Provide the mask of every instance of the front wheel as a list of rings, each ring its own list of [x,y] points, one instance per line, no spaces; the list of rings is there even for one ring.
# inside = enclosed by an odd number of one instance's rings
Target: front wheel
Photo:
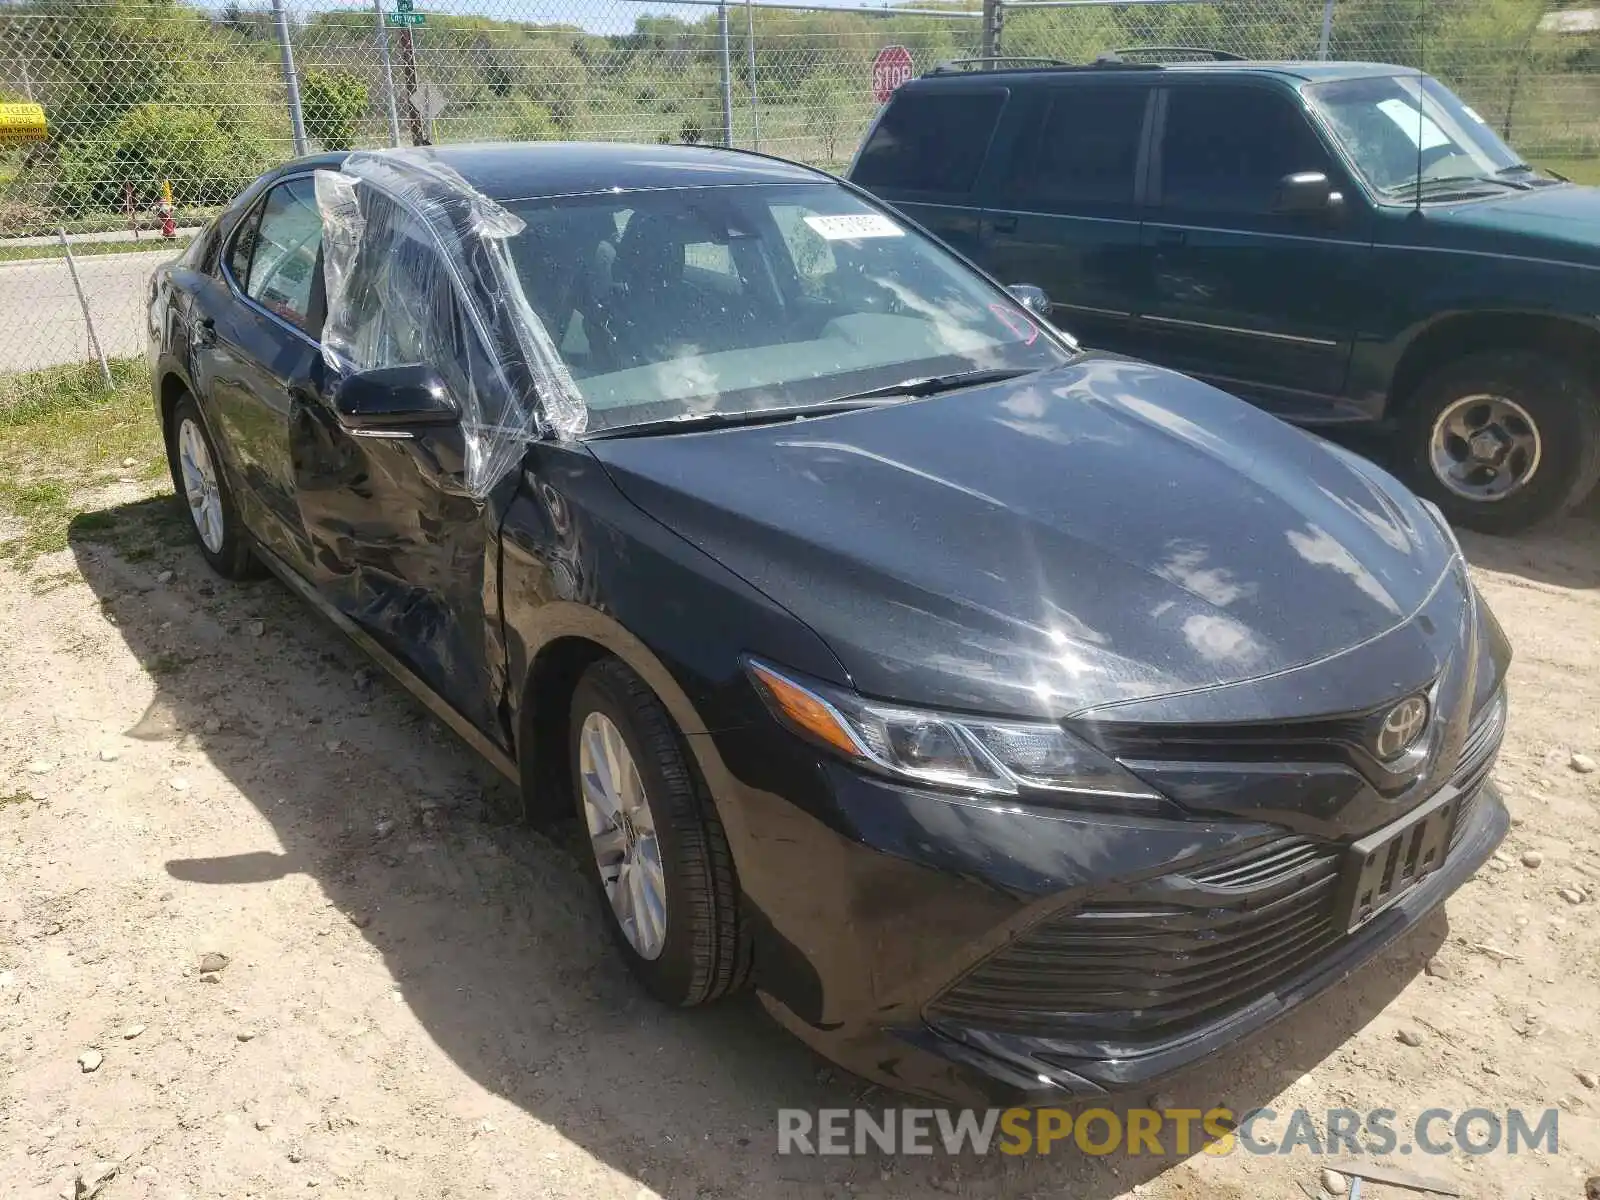
[[[1600,402],[1590,381],[1563,360],[1523,350],[1474,354],[1443,367],[1425,380],[1407,406],[1404,433],[1408,474],[1416,491],[1438,504],[1452,522],[1490,534],[1513,534],[1560,515],[1583,499],[1600,477]]]
[[[570,763],[578,814],[589,843],[602,909],[618,948],[644,986],[661,1001],[678,1007],[703,1004],[741,986],[749,972],[749,945],[740,917],[738,889],[726,840],[709,795],[685,752],[682,738],[662,704],[645,683],[619,660],[605,659],[588,668],[575,689],[570,710]]]

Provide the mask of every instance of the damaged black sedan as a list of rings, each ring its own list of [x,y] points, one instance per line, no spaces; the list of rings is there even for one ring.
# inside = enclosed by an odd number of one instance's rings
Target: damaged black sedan
[[[1379,469],[1191,378],[1082,348],[1035,316],[1040,296],[1010,294],[880,203],[827,175],[759,155],[692,147],[539,144],[376,152],[295,161],[255,183],[151,286],[149,363],[175,483],[209,564],[229,578],[267,567],[353,638],[519,786],[531,815],[576,814],[590,837],[594,886],[621,956],[661,1001],[694,1006],[751,984],[785,1026],[857,1072],[894,1087],[961,1103],[1045,1103],[1142,1084],[1256,1030],[1364,962],[1460,886],[1503,837],[1508,816],[1487,775],[1504,731],[1507,646],[1440,515]]]

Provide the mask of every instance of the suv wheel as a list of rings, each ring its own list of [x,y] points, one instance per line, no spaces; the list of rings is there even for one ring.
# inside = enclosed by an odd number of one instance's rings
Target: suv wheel
[[[1409,404],[1405,420],[1406,456],[1413,487],[1437,504],[1453,522],[1491,534],[1512,534],[1559,515],[1583,499],[1600,477],[1600,399],[1584,376],[1561,359],[1522,350],[1473,354],[1441,368],[1425,380]]]
[[[200,549],[208,564],[223,577],[236,580],[249,578],[259,571],[213,444],[193,396],[184,395],[175,406],[166,436],[169,467],[179,499],[187,506]]]
[[[631,969],[655,997],[677,1007],[708,1002],[742,985],[749,972],[749,943],[740,919],[738,889],[725,837],[708,794],[687,757],[676,726],[649,687],[621,662],[609,658],[589,667],[576,686],[570,712],[570,761],[577,811],[591,848],[595,880],[608,926]]]

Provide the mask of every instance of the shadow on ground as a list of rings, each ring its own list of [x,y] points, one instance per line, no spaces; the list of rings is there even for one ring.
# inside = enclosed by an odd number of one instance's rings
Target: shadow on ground
[[[1048,1158],[779,1158],[775,1153],[779,1107],[900,1106],[908,1102],[833,1071],[770,1022],[750,997],[693,1012],[666,1012],[643,997],[609,948],[580,867],[583,845],[559,833],[551,840],[510,820],[513,792],[396,686],[371,676],[358,652],[272,581],[238,585],[215,579],[189,546],[184,513],[164,497],[84,515],[72,525],[71,544],[84,578],[157,685],[157,699],[131,735],[157,739],[185,734],[271,823],[284,852],[171,861],[172,876],[219,887],[308,874],[379,952],[422,1027],[474,1083],[510,1101],[616,1169],[671,1197],[922,1196],[935,1189],[979,1196],[1069,1195],[1084,1200],[1116,1196],[1172,1167],[1174,1158],[1085,1157],[1069,1149]],[[1338,1048],[1395,997],[1446,936],[1445,919],[1438,914],[1374,963],[1269,1032],[1161,1088],[1165,1103],[1245,1111],[1261,1105]]]

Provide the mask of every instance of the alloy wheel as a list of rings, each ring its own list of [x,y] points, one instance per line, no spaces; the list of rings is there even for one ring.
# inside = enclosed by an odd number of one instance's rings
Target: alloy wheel
[[[223,508],[215,468],[203,434],[193,419],[186,417],[179,423],[178,444],[180,469],[187,500],[196,529],[205,547],[215,555],[221,552],[224,536]]]
[[[1434,423],[1429,444],[1429,464],[1440,483],[1456,495],[1476,503],[1501,501],[1524,488],[1539,469],[1543,448],[1538,426],[1523,406],[1501,395],[1478,394],[1461,397],[1443,409]]]
[[[579,769],[586,822],[604,890],[623,933],[634,950],[645,960],[656,960],[664,949],[667,925],[666,888],[654,818],[639,771],[618,727],[603,713],[590,712],[584,721],[579,738]]]

